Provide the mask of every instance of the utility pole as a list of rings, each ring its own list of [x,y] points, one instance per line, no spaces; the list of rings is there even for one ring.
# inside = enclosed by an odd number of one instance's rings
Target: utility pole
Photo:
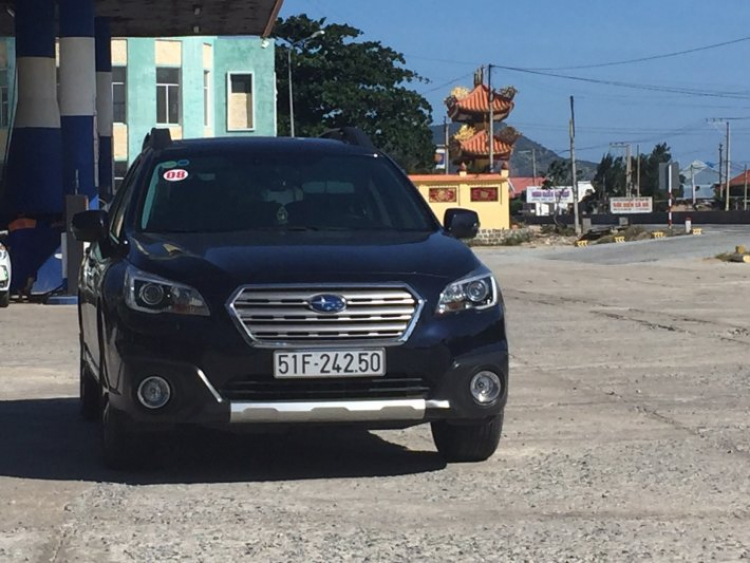
[[[537,175],[536,148],[531,149],[518,151],[519,154],[530,153],[532,158],[532,174],[535,182],[536,181]]]
[[[489,163],[490,173],[494,173],[494,99],[492,83],[492,64],[488,64],[488,86],[489,90],[488,94],[489,108]]]
[[[723,144],[719,143],[719,196],[723,190],[724,182],[724,176],[723,153]]]
[[[449,125],[446,117],[444,117],[444,143],[445,151],[444,155],[445,161],[445,173],[446,175],[450,173],[450,164],[449,133]]]
[[[610,143],[611,148],[624,148],[626,152],[625,161],[626,159],[626,172],[625,197],[632,197],[632,176],[631,147],[629,143],[623,142],[618,142],[614,143]]]
[[[638,143],[637,148],[637,186],[637,197],[641,197],[641,165],[640,150],[640,146]]]
[[[633,186],[632,177],[632,167],[631,150],[631,146],[629,143],[626,147],[626,197],[632,197],[632,184]]]
[[[668,227],[671,231],[673,224],[673,216],[672,209],[673,205],[672,176],[672,167],[670,162],[667,165],[668,201]]]
[[[727,128],[726,151],[726,188],[725,207],[725,211],[728,211],[730,208],[730,195],[731,173],[731,124],[728,120],[726,124]]]
[[[696,201],[696,189],[695,180],[694,167],[694,163],[691,163],[690,170],[691,168],[691,178],[692,198],[692,202],[695,207]]]
[[[743,210],[747,212],[748,206],[748,167],[749,166],[745,165],[744,180],[744,201]]]
[[[578,189],[577,174],[575,152],[575,113],[574,96],[570,96],[571,117],[570,122],[570,142],[571,164],[572,185],[574,204],[574,211],[575,231],[577,236],[580,236],[582,231],[579,219],[579,204]]]

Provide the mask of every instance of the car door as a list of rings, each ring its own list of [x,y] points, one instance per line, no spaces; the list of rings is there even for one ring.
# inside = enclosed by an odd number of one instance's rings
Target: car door
[[[79,304],[82,341],[87,359],[98,375],[100,371],[100,363],[102,351],[100,347],[101,338],[100,331],[102,327],[100,313],[102,297],[102,286],[107,270],[111,264],[114,256],[112,249],[119,245],[125,214],[132,197],[142,160],[139,156],[130,168],[110,208],[108,239],[91,244],[85,254],[79,280]]]

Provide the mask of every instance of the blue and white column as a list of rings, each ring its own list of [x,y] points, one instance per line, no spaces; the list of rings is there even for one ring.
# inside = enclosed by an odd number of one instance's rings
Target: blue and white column
[[[56,265],[54,256],[60,242],[60,230],[56,225],[63,211],[63,196],[61,173],[61,123],[57,98],[55,48],[55,0],[23,0],[16,3],[15,21],[17,69],[17,104],[15,121],[10,141],[6,172],[7,181],[3,207],[11,221],[9,239],[13,271],[11,291],[15,292],[25,288],[28,279],[47,282],[46,288],[53,288],[60,283],[59,260]],[[43,272],[45,264],[50,264],[51,276]]]
[[[112,68],[111,35],[108,18],[95,18],[95,34],[96,90],[96,120],[99,143],[98,166],[99,199],[108,202],[112,200],[114,176],[113,171],[113,109]]]
[[[24,0],[16,3],[16,12],[17,100],[17,108],[7,163],[8,209],[12,214],[33,217],[60,214],[63,209],[61,174],[61,122],[57,98],[55,48],[55,0]]]
[[[63,0],[59,6],[60,32],[60,108],[63,148],[63,193],[67,195],[76,193],[86,195],[92,207],[96,206],[97,196],[95,165],[95,142],[94,119],[96,104],[95,48],[94,29],[94,0]]]

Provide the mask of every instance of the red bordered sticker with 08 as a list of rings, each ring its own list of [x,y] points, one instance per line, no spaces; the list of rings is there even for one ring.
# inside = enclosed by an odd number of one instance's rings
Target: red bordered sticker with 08
[[[164,180],[171,182],[179,182],[187,179],[188,175],[188,171],[181,169],[173,169],[165,172],[163,176]]]

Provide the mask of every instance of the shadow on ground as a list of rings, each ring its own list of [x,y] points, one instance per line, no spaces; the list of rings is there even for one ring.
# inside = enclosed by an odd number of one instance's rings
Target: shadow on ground
[[[324,478],[390,476],[435,471],[445,467],[445,462],[434,452],[409,450],[362,429],[336,429],[326,428],[270,435],[248,435],[203,431],[175,436],[168,440],[161,440],[154,468],[128,473],[110,471],[103,467],[100,458],[98,424],[85,422],[78,416],[78,400],[73,398],[57,398],[13,401],[0,401],[0,476],[47,480],[105,481],[132,484],[299,480]]]

